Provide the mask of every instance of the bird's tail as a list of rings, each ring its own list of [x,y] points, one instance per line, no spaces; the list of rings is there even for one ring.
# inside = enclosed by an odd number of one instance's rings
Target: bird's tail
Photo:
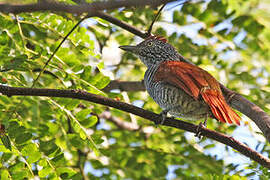
[[[238,125],[240,125],[240,121],[241,119],[237,113],[232,110],[225,100],[225,99],[222,94],[220,94],[216,91],[212,89],[206,89],[202,91],[201,94],[204,100],[210,107],[213,114],[219,121],[229,123],[229,124],[234,123]]]

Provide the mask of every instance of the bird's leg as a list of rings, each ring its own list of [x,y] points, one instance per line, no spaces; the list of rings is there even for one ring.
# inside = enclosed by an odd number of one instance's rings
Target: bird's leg
[[[232,99],[232,98],[237,94],[233,92],[229,92],[226,97],[226,100],[229,105],[230,103]]]
[[[162,126],[165,121],[167,117],[167,113],[171,110],[170,109],[166,109],[164,110],[159,114],[162,116],[162,120],[161,121],[157,120],[159,121],[155,121],[155,123],[156,125],[161,124]]]
[[[207,114],[203,123],[201,121],[199,124],[196,130],[196,131],[195,137],[199,137],[197,138],[201,139],[201,130],[204,126],[206,129],[207,124],[208,114]]]
[[[162,111],[160,114],[162,116],[162,120],[160,121],[155,121],[155,123],[156,125],[161,124],[162,126],[165,121],[167,117],[167,113],[173,109],[178,108],[182,108],[179,106],[173,106],[175,107],[168,108]]]

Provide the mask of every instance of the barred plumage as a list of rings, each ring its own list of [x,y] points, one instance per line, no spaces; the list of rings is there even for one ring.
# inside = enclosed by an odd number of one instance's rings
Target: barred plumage
[[[156,101],[165,112],[168,112],[174,116],[181,117],[188,119],[196,119],[194,120],[210,117],[215,118],[222,122],[241,124],[239,123],[240,118],[229,106],[226,102],[219,85],[218,81],[207,72],[197,66],[193,65],[177,52],[174,47],[169,44],[164,38],[158,37],[150,37],[145,40],[136,46],[121,46],[122,49],[137,54],[142,61],[148,68],[144,76],[144,80],[146,88],[151,97]]]
[[[144,77],[144,81],[146,89],[151,97],[155,100],[154,101],[158,103],[161,108],[165,110],[169,110],[169,113],[174,116],[192,120],[195,120],[200,119],[206,117],[206,116],[209,111],[209,110],[208,106],[204,103],[196,100],[190,96],[185,92],[183,90],[168,84],[161,82],[155,82],[154,79],[155,72],[157,71],[158,66],[149,66],[146,72]]]

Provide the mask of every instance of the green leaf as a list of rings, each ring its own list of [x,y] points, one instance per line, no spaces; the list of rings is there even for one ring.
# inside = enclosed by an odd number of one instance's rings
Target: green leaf
[[[11,152],[11,143],[9,137],[6,135],[0,135],[1,140],[2,142],[5,147],[6,148],[10,150]]]
[[[53,138],[52,140],[46,141],[41,141],[40,144],[40,150],[45,153],[46,156],[51,155],[58,150],[58,146],[55,144],[55,140]]]
[[[38,170],[38,175],[42,178],[44,178],[52,172],[52,168],[48,166],[46,166],[46,167],[39,171]]]
[[[8,126],[7,131],[10,137],[12,138],[16,137],[17,134],[24,131],[24,129],[20,129],[20,127],[17,121],[11,121]]]
[[[173,12],[173,22],[179,24],[177,25],[182,25],[186,24],[186,17],[182,14],[180,14],[180,12],[176,10],[176,11]]]
[[[24,70],[22,65],[27,61],[28,57],[26,55],[22,55],[14,58],[10,58],[10,61],[6,62],[8,63],[5,63],[3,68],[7,70]]]
[[[21,171],[18,171],[12,174],[12,179],[23,179],[29,177],[30,173],[29,175],[28,171],[21,169]]]
[[[30,164],[33,163],[37,162],[41,157],[42,156],[40,152],[38,151],[33,152],[31,155],[30,154],[27,160],[29,164],[30,162]]]
[[[7,180],[9,179],[9,175],[8,170],[4,169],[3,168],[0,172],[0,179]]]
[[[90,116],[91,110],[92,109],[84,109],[82,110],[77,113],[76,114],[76,118],[80,121],[85,120],[83,119],[87,118],[87,116]]]
[[[10,170],[15,172],[20,171],[23,169],[24,169],[25,165],[24,167],[25,164],[22,162],[18,162],[20,163],[17,163],[13,165],[9,168]]]
[[[41,159],[38,163],[38,165],[43,167],[47,166],[48,163],[47,162],[45,159]]]
[[[36,146],[37,145],[30,143],[32,144],[29,144],[25,145],[21,151],[21,152],[23,156],[27,156],[27,160],[29,164],[30,162],[30,164],[35,162],[39,160],[41,158],[41,154],[38,150]]]
[[[110,78],[106,76],[103,76],[95,85],[97,88],[102,89],[107,86],[110,82]]]
[[[57,173],[60,174],[61,178],[66,178],[66,179],[71,177],[72,176],[76,174],[76,171],[71,168],[66,167],[62,167],[57,169]]]
[[[58,155],[53,158],[52,161],[53,161],[55,166],[59,166],[63,165],[67,163],[64,157],[64,154],[62,153]]]
[[[82,139],[75,134],[68,134],[68,138],[72,146],[73,146],[80,149],[83,148],[84,143],[83,143]]]
[[[26,133],[22,133],[15,137],[15,141],[17,144],[21,144],[26,142],[30,140],[32,138],[32,134],[30,133],[24,132]]]
[[[94,124],[95,126],[98,121],[98,118],[95,116],[91,116],[85,119],[80,122],[82,126],[83,125],[85,128],[89,128],[94,126]]]

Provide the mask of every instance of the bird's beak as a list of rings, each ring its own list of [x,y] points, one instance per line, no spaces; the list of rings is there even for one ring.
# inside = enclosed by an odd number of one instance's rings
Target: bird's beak
[[[125,51],[131,52],[137,54],[137,50],[138,50],[137,46],[133,46],[126,45],[122,46],[119,46],[119,48]]]

